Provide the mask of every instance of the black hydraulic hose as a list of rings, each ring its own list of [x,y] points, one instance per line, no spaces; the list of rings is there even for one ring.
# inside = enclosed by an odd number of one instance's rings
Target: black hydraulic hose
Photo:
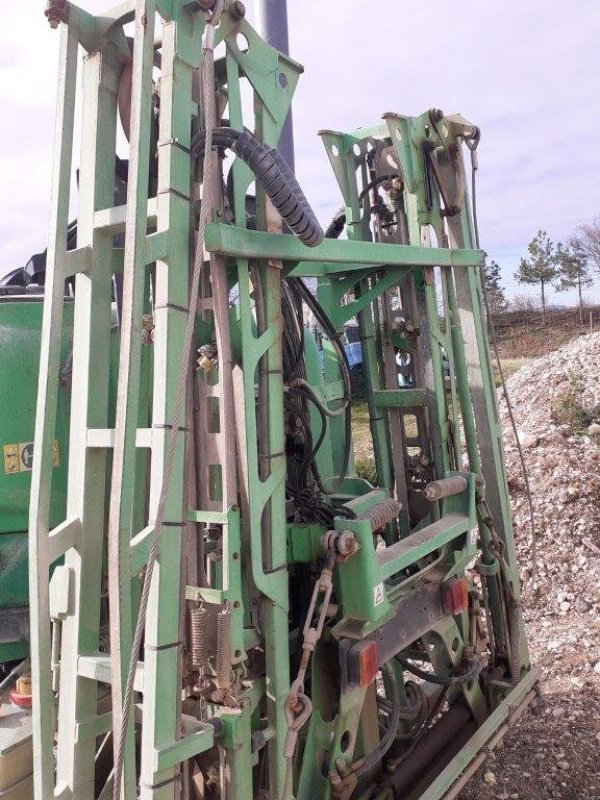
[[[346,211],[344,205],[337,210],[325,231],[324,238],[339,238],[344,228],[346,221]],[[396,174],[391,175],[387,174],[378,177],[368,183],[361,192],[359,196],[360,203],[371,190],[380,184],[398,177]]]
[[[412,664],[406,659],[396,655],[396,658],[403,668],[415,676],[425,681],[436,685],[445,686],[449,686],[464,683],[468,683],[476,679],[481,671],[482,666],[476,658],[469,661],[469,669],[467,672],[460,674],[455,673],[449,676],[442,676],[422,670]]]
[[[229,148],[248,165],[283,220],[293,232],[306,246],[313,247],[323,242],[324,235],[316,216],[289,166],[277,149],[268,147],[259,141],[247,130],[241,132],[230,128],[216,128],[213,137],[213,144],[218,147]],[[192,153],[199,156],[204,152],[205,140],[202,132],[192,140]]]
[[[310,384],[303,378],[297,378],[290,382],[289,387],[291,389],[295,389],[311,399],[315,406],[321,410],[327,417],[337,417],[344,413],[348,402],[346,400],[343,406],[337,409],[333,410],[324,405],[321,399]]]
[[[301,278],[288,278],[287,281],[297,290],[312,312],[323,330],[336,350],[340,364],[344,386],[344,401],[349,403],[351,399],[350,369],[346,353],[341,343],[339,334],[334,327],[316,298],[308,288]]]
[[[335,214],[331,220],[325,231],[325,238],[331,238],[338,239],[342,232],[343,232],[346,221],[346,214],[345,207],[341,207]]]
[[[346,353],[338,333],[315,297],[300,278],[287,278],[288,282],[302,297],[313,313],[319,324],[331,342],[338,356],[344,386],[345,420],[345,445],[343,462],[338,478],[333,487],[325,492],[331,495],[337,491],[347,476],[350,459],[351,425],[351,392],[350,369]],[[323,492],[323,486],[315,463],[313,461],[313,473]]]
[[[298,472],[301,478],[308,468],[314,452],[312,436],[309,421],[301,409],[289,401],[284,401],[284,407],[288,413],[296,417],[300,423],[303,429],[305,438],[305,445],[306,449],[301,462],[298,462]],[[288,483],[287,487],[290,494],[294,495],[299,490],[295,487],[293,487]]]
[[[304,394],[298,390],[295,390],[289,386],[288,391],[292,392],[296,391],[300,396],[307,399],[313,403],[320,416],[321,422],[321,431],[316,443],[311,452],[310,460],[314,459],[322,444],[325,438],[327,427],[327,420],[322,406],[316,403],[312,397]]]
[[[382,677],[386,692],[386,697],[390,702],[391,706],[386,731],[375,748],[369,753],[364,758],[352,771],[355,776],[359,777],[372,769],[380,763],[394,742],[400,721],[400,705],[398,687],[393,669],[388,663],[382,669]]]

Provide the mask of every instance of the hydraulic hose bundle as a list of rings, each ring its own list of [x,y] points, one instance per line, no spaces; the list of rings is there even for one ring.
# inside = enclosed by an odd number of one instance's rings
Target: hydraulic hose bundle
[[[324,237],[322,229],[312,209],[288,164],[277,149],[268,147],[260,142],[247,129],[241,132],[231,128],[222,127],[214,129],[213,138],[213,145],[223,149],[231,149],[251,170],[285,223],[306,246],[313,247],[321,243]],[[201,132],[192,141],[192,152],[197,156],[203,156],[206,144],[205,132]]]

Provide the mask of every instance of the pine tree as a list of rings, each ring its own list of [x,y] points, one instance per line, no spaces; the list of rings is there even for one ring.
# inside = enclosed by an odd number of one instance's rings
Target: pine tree
[[[507,302],[504,291],[500,281],[501,281],[500,267],[494,259],[490,263],[485,265],[484,270],[484,283],[489,307],[491,314],[497,314],[506,310],[507,306]]]
[[[581,240],[576,237],[572,237],[565,246],[559,243],[556,250],[556,260],[559,281],[556,286],[557,292],[576,288],[578,292],[580,321],[583,325],[583,302],[582,289],[591,286],[593,282],[590,274],[588,256],[584,245]]]
[[[539,229],[537,234],[528,245],[529,259],[522,258],[518,270],[515,274],[515,279],[521,283],[533,285],[540,285],[544,325],[546,321],[546,298],[545,291],[547,284],[557,277],[556,259],[554,246],[545,231]]]

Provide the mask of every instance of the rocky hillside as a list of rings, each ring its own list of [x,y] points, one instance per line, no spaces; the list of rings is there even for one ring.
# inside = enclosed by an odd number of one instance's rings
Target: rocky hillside
[[[544,700],[540,715],[528,715],[505,740],[505,746],[491,757],[461,796],[462,800],[550,800],[579,800],[600,798],[600,332],[577,338],[558,350],[529,364],[510,378],[506,383],[528,469],[538,538],[533,547],[528,507],[518,452],[501,389],[499,396],[516,537],[522,571],[525,614],[532,658],[543,670],[542,689]]]

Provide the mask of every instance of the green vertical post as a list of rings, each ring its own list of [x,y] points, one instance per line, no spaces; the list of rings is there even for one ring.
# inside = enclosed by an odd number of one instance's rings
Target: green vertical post
[[[51,462],[57,401],[60,348],[62,331],[64,285],[74,120],[78,47],[77,26],[60,24],[58,95],[52,179],[52,190],[48,249],[35,433],[35,443],[32,473],[29,534],[30,647],[32,668],[32,715],[35,795],[38,800],[53,796],[53,773],[54,706],[50,670],[51,656],[48,571],[50,561],[48,542],[50,522]]]
[[[115,760],[122,726],[126,682],[129,668],[134,623],[132,614],[129,564],[131,540],[137,531],[132,530],[135,491],[136,435],[140,395],[141,339],[139,327],[143,315],[145,279],[147,265],[146,246],[148,203],[150,128],[156,3],[152,0],[136,0],[135,8],[130,133],[130,147],[124,253],[122,316],[114,444],[108,536],[108,571],[111,630],[112,702]],[[136,792],[133,714],[130,714],[125,740],[122,788],[122,800],[133,800]]]
[[[90,248],[91,258],[89,272],[77,274],[75,288],[73,363],[67,516],[81,519],[81,539],[79,549],[66,552],[65,563],[72,575],[73,611],[62,623],[62,639],[57,754],[57,784],[70,786],[73,798],[92,798],[96,745],[95,738],[78,735],[78,723],[97,715],[97,687],[77,673],[78,656],[97,653],[99,636],[101,573],[104,552],[105,510],[107,453],[105,449],[88,447],[88,429],[106,429],[108,422],[112,273],[112,235],[95,229],[95,212],[113,204],[118,75],[121,67],[114,42],[108,40],[101,52],[85,55],[83,63],[82,136],[80,171],[80,199],[78,221],[78,248]]]

